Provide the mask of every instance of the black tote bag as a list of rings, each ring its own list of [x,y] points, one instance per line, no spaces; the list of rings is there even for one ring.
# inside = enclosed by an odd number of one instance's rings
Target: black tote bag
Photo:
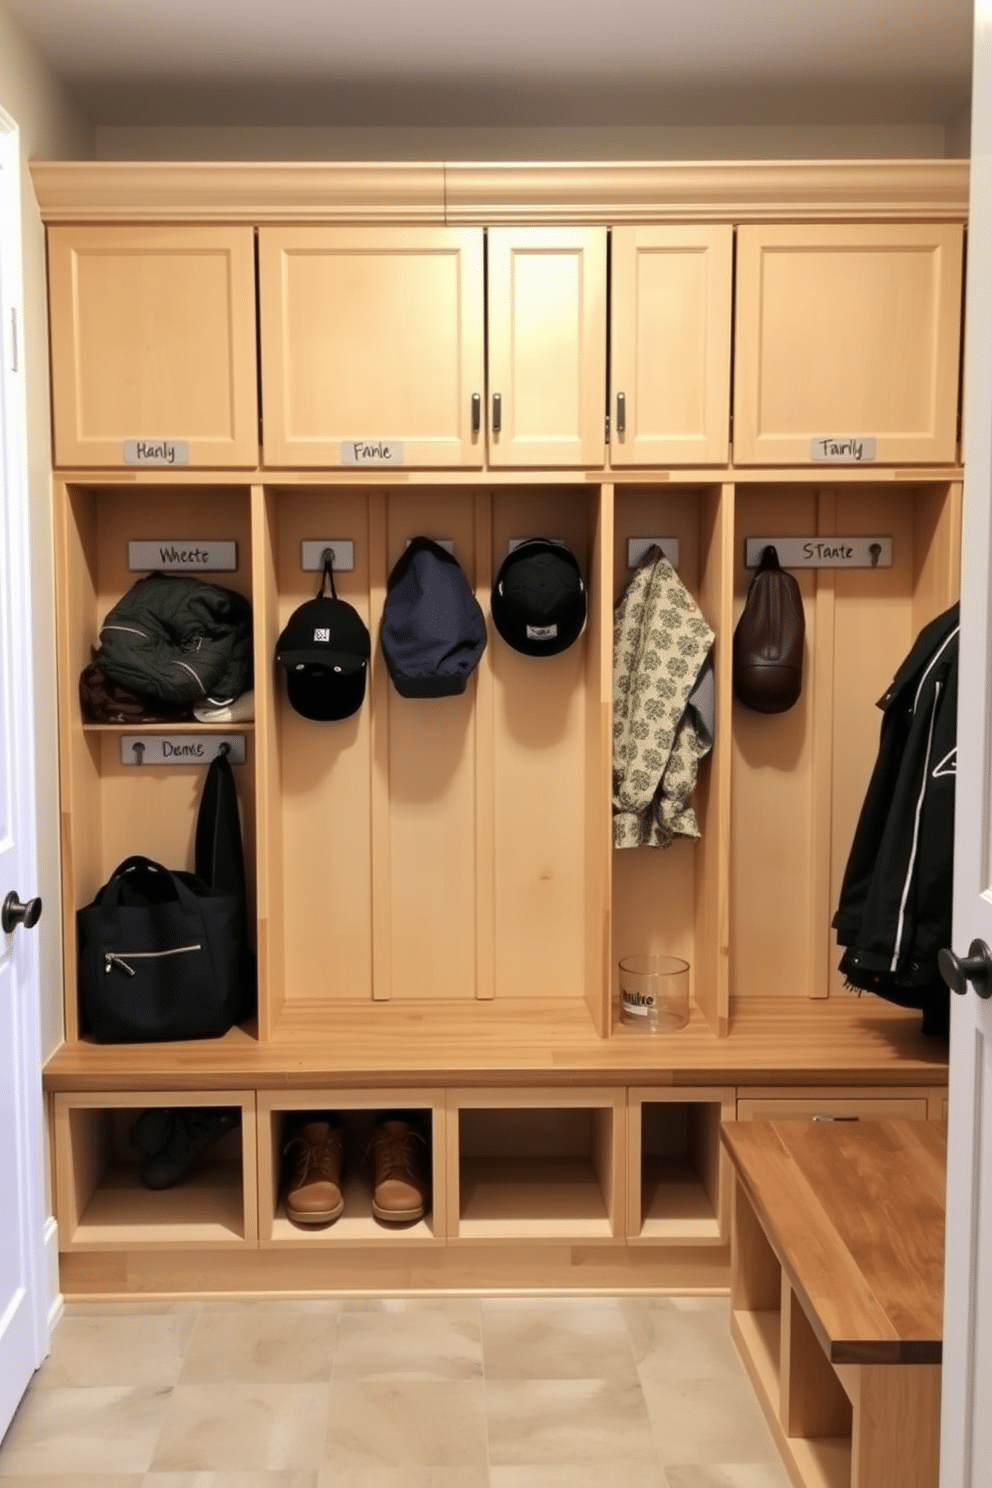
[[[100,1042],[114,1043],[196,1039],[221,1036],[240,1017],[243,994],[243,906],[237,895],[212,888],[190,873],[176,872],[138,854],[121,862],[92,903],[78,912],[79,984],[83,1030]]]

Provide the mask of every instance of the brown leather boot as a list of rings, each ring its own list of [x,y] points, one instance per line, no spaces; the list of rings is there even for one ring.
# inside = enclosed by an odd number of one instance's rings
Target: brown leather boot
[[[303,1125],[286,1144],[284,1152],[295,1160],[295,1166],[286,1191],[286,1214],[293,1223],[301,1225],[320,1225],[332,1223],[344,1210],[344,1200],[341,1187],[344,1152],[344,1135],[341,1124],[320,1118]]]
[[[390,1222],[411,1222],[422,1218],[426,1211],[430,1195],[429,1152],[427,1140],[416,1124],[403,1117],[390,1115],[377,1119],[367,1153],[372,1158],[374,1177],[372,1212],[377,1219]]]

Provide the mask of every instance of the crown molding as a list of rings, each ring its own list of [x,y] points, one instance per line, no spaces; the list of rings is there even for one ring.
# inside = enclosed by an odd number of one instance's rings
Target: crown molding
[[[533,163],[62,162],[34,161],[31,172],[42,218],[47,222],[118,221],[250,222],[593,223],[678,220],[752,221],[941,219],[964,220],[968,209],[969,162],[929,159],[868,161]]]

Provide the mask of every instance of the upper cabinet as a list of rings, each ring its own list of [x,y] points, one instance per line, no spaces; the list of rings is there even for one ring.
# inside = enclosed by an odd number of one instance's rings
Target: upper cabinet
[[[615,226],[611,246],[610,461],[612,467],[723,464],[728,461],[733,270],[733,229],[728,225]]]
[[[485,393],[483,229],[439,227],[263,226],[259,231],[260,318],[265,463],[270,466],[412,465],[482,467],[486,451],[482,413]]]
[[[733,449],[737,464],[776,465],[824,461],[896,463],[954,462],[956,451],[962,283],[963,226],[940,224],[743,226],[738,229]]]
[[[493,468],[602,466],[605,454],[606,264],[607,234],[605,228],[540,227],[496,227],[488,230],[488,291],[489,463]]]
[[[55,459],[62,466],[170,465],[254,467],[258,460],[254,245],[250,226],[52,225],[48,234]]]

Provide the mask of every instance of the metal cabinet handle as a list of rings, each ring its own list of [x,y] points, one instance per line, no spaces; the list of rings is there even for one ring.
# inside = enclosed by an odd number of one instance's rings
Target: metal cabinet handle
[[[616,429],[619,434],[625,433],[626,425],[626,400],[624,392],[618,392],[616,398]]]
[[[481,427],[481,395],[475,392],[471,398],[471,429],[473,434],[479,434]]]
[[[502,403],[501,394],[495,392],[492,396],[492,431],[497,434],[501,432],[502,416]]]

